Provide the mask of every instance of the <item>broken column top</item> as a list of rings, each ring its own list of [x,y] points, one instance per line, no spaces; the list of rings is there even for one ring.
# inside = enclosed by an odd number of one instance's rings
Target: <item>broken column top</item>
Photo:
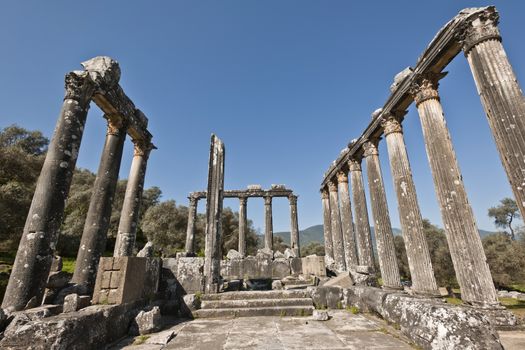
[[[121,74],[119,63],[115,60],[107,56],[98,56],[81,63],[84,68],[90,75],[93,81],[97,82],[101,82],[108,87],[113,87],[119,83]]]

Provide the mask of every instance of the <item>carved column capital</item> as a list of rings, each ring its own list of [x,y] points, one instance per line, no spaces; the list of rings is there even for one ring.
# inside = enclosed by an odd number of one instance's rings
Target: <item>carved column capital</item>
[[[239,199],[240,205],[246,206],[248,198],[247,196],[239,196]]]
[[[87,103],[90,101],[94,92],[94,85],[89,76],[86,72],[73,71],[66,74],[65,77],[65,95],[64,100],[69,99],[75,100],[82,104]]]
[[[154,145],[149,142],[147,143],[143,141],[139,140],[135,141],[136,140],[133,140],[134,144],[134,156],[141,156],[147,158],[148,158],[151,151],[154,147]]]
[[[329,193],[330,192],[336,192],[338,191],[337,180],[333,179],[328,182]]]
[[[370,141],[371,140],[367,141],[363,144],[364,156],[364,157],[368,157],[374,155],[379,155],[377,147],[378,140]]]
[[[361,166],[361,159],[359,159],[353,158],[348,161],[349,170],[352,172],[353,171],[362,171]]]
[[[487,40],[496,40],[501,41],[501,37],[498,26],[499,20],[499,15],[495,8],[491,7],[477,17],[463,25],[457,35],[458,41],[463,45],[462,49],[467,56],[469,52],[475,45]]]
[[[297,196],[295,195],[291,195],[288,197],[290,205],[296,205],[297,203]]]
[[[339,171],[337,174],[337,182],[340,183],[348,183],[348,177],[347,173],[343,171]]]
[[[105,115],[104,116],[104,117],[107,121],[107,130],[106,134],[109,135],[121,136],[125,134],[127,131],[127,126],[123,120],[123,119],[118,116],[116,117],[112,117]]]
[[[402,125],[401,124],[395,116],[391,114],[390,114],[382,118],[381,124],[385,136],[386,136],[392,133],[403,133]]]
[[[328,199],[329,197],[329,193],[326,187],[321,190],[321,195],[322,199]]]
[[[265,195],[264,200],[265,205],[271,205],[272,203],[272,196],[266,196]]]
[[[447,73],[445,72],[437,73],[431,72],[427,72],[422,74],[418,74],[411,85],[409,90],[414,99],[416,106],[425,101],[431,99],[435,99],[439,101],[438,86],[439,88],[439,80],[443,78]]]
[[[189,203],[190,207],[195,207],[197,205],[199,198],[194,196],[191,196],[191,195],[187,198],[189,199]]]

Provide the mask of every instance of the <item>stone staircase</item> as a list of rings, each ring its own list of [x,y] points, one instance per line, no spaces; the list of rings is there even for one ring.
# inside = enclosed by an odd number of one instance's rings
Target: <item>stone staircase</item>
[[[201,296],[201,308],[193,313],[194,317],[199,318],[243,317],[258,316],[307,316],[312,315],[314,308],[312,299],[305,291],[291,290],[274,290],[270,291],[252,291],[228,292],[217,294],[206,294]]]

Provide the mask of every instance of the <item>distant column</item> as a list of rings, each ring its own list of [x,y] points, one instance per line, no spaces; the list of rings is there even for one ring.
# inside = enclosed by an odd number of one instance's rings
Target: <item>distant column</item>
[[[440,205],[442,218],[452,259],[456,273],[457,279],[461,289],[462,299],[468,303],[484,306],[499,306],[497,296],[472,210],[467,197],[459,167],[445,120],[438,93],[438,81],[444,74],[429,73],[418,76],[411,89],[420,117],[428,157],[432,173],[437,197]]]
[[[363,148],[366,161],[371,205],[374,222],[374,228],[379,262],[383,284],[383,287],[393,289],[402,289],[396,255],[392,230],[382,175],[380,165],[377,146],[378,139],[364,143]]]
[[[325,188],[321,191],[323,214],[323,223],[324,241],[325,251],[326,265],[329,265],[334,262],[333,245],[331,229],[331,217],[330,208],[329,193],[327,188]]]
[[[394,115],[389,115],[382,123],[388,149],[390,164],[394,186],[397,196],[399,215],[404,242],[407,254],[412,284],[412,290],[418,294],[438,295],[437,286],[423,227],[422,217],[418,203],[417,194],[404,141],[401,125]]]
[[[355,215],[356,225],[356,233],[359,261],[360,265],[368,266],[374,270],[374,261],[368,212],[367,207],[361,168],[361,159],[353,159],[348,162],[350,173]]]
[[[186,237],[185,250],[187,256],[195,256],[195,227],[197,214],[198,202],[199,198],[191,195],[187,198],[189,199],[188,214],[188,219]]]
[[[300,253],[299,230],[298,224],[297,201],[297,195],[290,195],[289,198],[290,207],[291,223],[291,248],[295,253],[296,257],[300,257]]]
[[[493,7],[492,9],[487,9],[488,13],[475,19],[466,27],[463,48],[469,64],[484,108],[505,170],[522,216],[525,217],[525,137],[525,99],[517,79],[501,42],[501,37],[497,25],[499,21],[499,15]]]
[[[239,233],[238,246],[239,252],[243,258],[247,253],[246,233],[247,229],[247,197],[239,197],[240,206],[239,211]]]
[[[346,271],[345,256],[343,242],[343,236],[341,224],[341,220],[339,208],[338,189],[337,182],[333,180],[328,182],[330,203],[331,229],[332,236],[333,250],[335,265],[335,269],[339,272]]]
[[[272,250],[273,250],[273,230],[272,207],[272,197],[270,196],[266,196],[264,197],[265,211],[265,248]]]
[[[340,172],[337,174],[338,184],[338,189],[340,205],[340,212],[343,235],[345,257],[345,261],[347,269],[354,268],[359,264],[356,248],[355,234],[354,230],[353,219],[349,194],[348,179],[346,172]]]
[[[89,293],[93,289],[98,269],[98,265],[100,258],[104,252],[106,245],[107,232],[109,227],[113,201],[115,194],[123,151],[127,130],[127,126],[123,124],[121,120],[112,120],[106,116],[108,120],[108,125],[105,144],[103,149],[98,171],[93,188],[91,199],[77,256],[72,282],[86,286]]]
[[[134,156],[132,162],[119,223],[118,231],[114,253],[114,257],[123,256],[132,256],[135,245],[137,225],[138,225],[138,216],[141,203],[147,164],[150,152],[154,146],[150,142],[134,141]]]
[[[43,296],[51,266],[60,226],[62,222],[65,201],[68,195],[82,137],[90,101],[94,90],[94,85],[90,80],[87,72],[71,72],[66,75],[65,80],[66,94],[53,136],[37,183],[33,198],[3,301],[2,308],[13,311],[22,309],[28,306],[39,306]]]

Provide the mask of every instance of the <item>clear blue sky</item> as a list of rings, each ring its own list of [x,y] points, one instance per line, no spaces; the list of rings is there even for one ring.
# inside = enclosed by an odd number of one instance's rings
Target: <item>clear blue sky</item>
[[[15,123],[30,129],[38,129],[51,136],[62,103],[64,73],[80,68],[79,62],[98,55],[109,55],[120,62],[122,73],[121,85],[137,106],[145,112],[158,149],[150,157],[146,186],[160,186],[164,199],[173,199],[186,206],[188,192],[206,188],[209,135],[213,132],[222,138],[227,148],[225,185],[227,189],[243,188],[250,184],[286,184],[299,194],[299,224],[303,228],[323,222],[318,190],[323,173],[349,140],[358,136],[370,120],[370,113],[385,103],[394,74],[414,63],[437,31],[462,8],[495,4],[501,13],[501,29],[505,47],[519,79],[525,81],[525,49],[523,45],[525,1],[383,1],[205,1],[3,1],[0,7],[0,128]],[[488,208],[511,193],[465,58],[460,54],[448,68],[450,73],[441,83],[442,102],[470,199],[480,228],[493,230],[494,226],[486,214]],[[413,105],[403,125],[423,216],[442,226],[417,114]],[[78,165],[96,171],[105,134],[105,123],[98,108],[92,103]],[[383,172],[393,226],[400,227],[384,142],[380,147]],[[289,230],[289,211],[287,200],[276,200],[274,206],[274,227],[276,231]],[[248,215],[257,228],[263,228],[263,200],[253,200],[248,203]],[[120,177],[127,178],[132,154],[131,142],[127,141]],[[237,209],[237,201],[229,199],[224,204]]]

